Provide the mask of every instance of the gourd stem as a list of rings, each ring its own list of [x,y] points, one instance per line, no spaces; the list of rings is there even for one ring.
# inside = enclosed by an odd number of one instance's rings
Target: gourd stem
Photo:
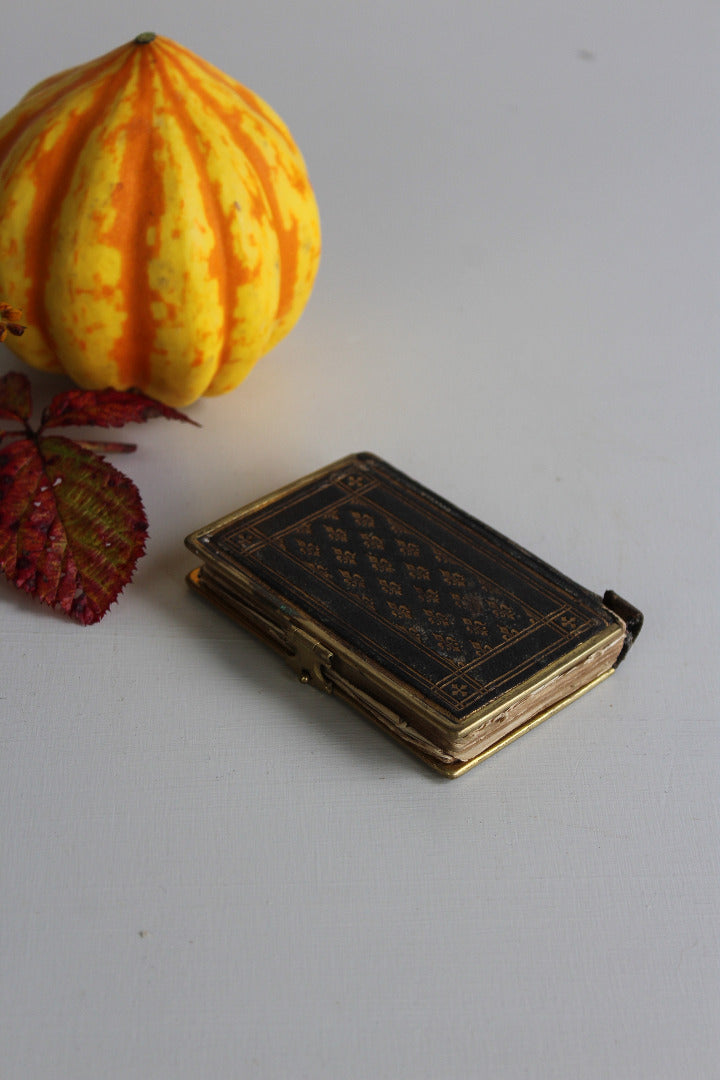
[[[141,45],[151,43],[155,39],[156,35],[154,32],[143,32],[134,38],[134,43]]]

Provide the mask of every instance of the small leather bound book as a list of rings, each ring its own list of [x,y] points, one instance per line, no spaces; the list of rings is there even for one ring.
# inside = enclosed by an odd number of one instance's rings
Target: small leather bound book
[[[602,599],[370,453],[360,453],[319,470],[191,534],[185,542],[203,563],[187,577],[193,587],[277,650],[306,685],[343,698],[447,777],[461,774],[606,678],[623,658],[643,622],[640,612],[609,590]]]

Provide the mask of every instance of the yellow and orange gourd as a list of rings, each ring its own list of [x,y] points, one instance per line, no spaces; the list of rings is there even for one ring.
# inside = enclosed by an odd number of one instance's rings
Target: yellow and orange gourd
[[[183,407],[202,395],[224,394],[243,379],[258,358],[274,346],[296,323],[310,295],[320,256],[320,219],[303,160],[284,122],[254,94],[178,44],[149,32],[98,59],[47,79],[34,88],[0,122],[0,297],[22,309],[27,332],[9,343],[28,364],[49,371],[64,371],[82,388],[137,388],[167,404]]]

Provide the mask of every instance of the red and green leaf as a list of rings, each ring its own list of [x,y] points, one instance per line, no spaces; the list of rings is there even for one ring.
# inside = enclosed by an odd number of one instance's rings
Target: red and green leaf
[[[60,435],[44,435],[44,429],[69,425],[115,427],[160,416],[195,423],[180,412],[133,391],[70,391],[56,396],[44,412],[39,432],[32,432],[28,423],[32,406],[30,384],[24,375],[11,373],[0,379],[0,419],[20,422],[23,430],[0,432],[0,441],[11,439],[0,447],[0,570],[19,588],[86,625],[99,621],[130,580],[147,540],[147,521],[141,497],[133,482],[95,452],[132,451],[134,444],[71,439]]]
[[[87,625],[101,618],[131,578],[147,537],[147,522],[139,493],[133,482],[104,460],[61,436],[38,439],[18,439],[0,450],[0,568],[16,586]]]
[[[22,374],[11,372],[0,379],[0,419],[9,420],[14,420],[24,423],[29,419],[31,411],[31,392],[29,380]]]
[[[162,417],[196,424],[182,413],[147,396],[138,390],[120,391],[111,389],[96,391],[73,390],[56,395],[44,411],[42,417],[41,430],[62,426],[87,426],[120,427],[130,422],[145,422],[151,418]]]

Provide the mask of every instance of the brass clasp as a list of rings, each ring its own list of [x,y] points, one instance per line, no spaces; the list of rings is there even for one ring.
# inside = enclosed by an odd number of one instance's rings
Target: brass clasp
[[[293,654],[287,656],[287,661],[292,669],[296,672],[301,682],[312,685],[328,693],[332,693],[332,685],[326,677],[324,669],[328,669],[332,666],[333,654],[309,634],[296,626],[291,626],[287,634],[287,643]]]

